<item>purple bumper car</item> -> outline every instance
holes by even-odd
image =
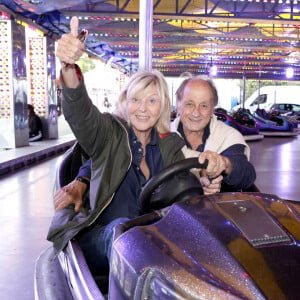
[[[259,129],[261,133],[265,136],[297,136],[297,132],[296,127],[294,122],[290,122],[286,119],[279,116],[274,116],[276,115],[269,114],[263,109],[257,109],[253,116],[257,123]]]
[[[300,294],[300,202],[281,199],[274,195],[261,193],[253,186],[247,191],[217,194],[206,196],[202,195],[195,183],[184,184],[183,188],[178,188],[178,177],[172,188],[172,178],[184,170],[199,167],[197,159],[188,159],[168,167],[150,180],[143,190],[139,202],[143,212],[141,216],[116,227],[111,256],[109,274],[92,274],[87,265],[83,254],[75,239],[70,241],[66,249],[56,256],[52,247],[45,250],[37,260],[35,276],[35,299],[110,299],[114,300],[131,299],[155,299],[159,300],[192,299],[297,299]],[[168,180],[167,193],[153,197]]]
[[[245,140],[248,141],[255,140],[259,140],[263,139],[263,135],[259,133],[259,129],[257,125],[255,120],[250,118],[246,115],[241,113],[242,112],[237,112],[231,116],[226,112],[226,110],[218,108],[219,109],[216,109],[214,114],[217,116],[218,120],[222,121],[226,124],[236,129],[243,135]]]

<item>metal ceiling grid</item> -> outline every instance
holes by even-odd
[[[297,0],[232,0],[210,1],[204,0],[194,1],[153,0],[153,68],[161,70],[166,76],[178,76],[183,72],[190,72],[196,74],[208,74],[212,65],[217,66],[218,70],[217,77],[232,78],[256,78],[278,80],[286,79],[285,73],[287,68],[293,68],[294,76],[291,80],[300,80],[299,51],[300,18],[299,13],[300,5]],[[18,18],[23,17],[44,28],[46,34],[57,38],[62,34],[69,31],[69,21],[71,16],[75,15],[80,18],[80,26],[89,30],[90,34],[86,42],[88,52],[106,61],[110,60],[114,66],[119,68],[128,73],[136,70],[138,65],[139,21],[139,0],[92,1],[82,0],[75,1],[33,0],[21,1],[23,0],[5,1],[0,1],[1,7],[13,12],[13,17]]]

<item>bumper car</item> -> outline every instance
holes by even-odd
[[[265,136],[287,136],[289,137],[298,135],[294,123],[287,120],[278,116],[270,115],[263,109],[258,109],[254,112],[253,116],[255,119],[257,123],[259,129],[261,133]]]
[[[110,299],[114,300],[131,299],[158,299],[162,300],[193,299],[298,299],[300,292],[299,280],[300,274],[300,202],[281,199],[275,195],[261,193],[254,186],[243,192],[222,193],[206,196],[200,194],[199,187],[193,180],[179,188],[180,176],[184,170],[200,167],[196,158],[184,160],[168,167],[150,180],[144,188],[139,199],[142,215],[116,227],[111,255],[109,274],[92,274],[87,265],[81,249],[75,239],[71,240],[65,250],[56,255],[52,247],[44,250],[36,261],[35,274],[35,299]],[[70,166],[65,157],[60,166]],[[72,151],[67,154],[67,160],[73,160]],[[166,183],[165,192],[159,192]]]
[[[259,129],[254,119],[249,118],[248,116],[239,112],[235,113],[231,116],[227,114],[226,110],[219,108],[217,108],[214,113],[217,117],[217,119],[223,122],[228,125],[233,127],[239,131],[244,137],[245,140],[248,141],[255,140],[259,140],[263,139],[263,135],[259,133]]]
[[[270,114],[274,116],[279,117],[283,119],[288,120],[286,121],[292,123],[295,129],[299,129],[300,117],[300,112],[292,112],[284,113],[278,110],[275,110],[270,112]]]

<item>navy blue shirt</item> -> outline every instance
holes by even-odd
[[[141,142],[137,138],[133,130],[130,128],[129,137],[130,146],[132,154],[132,163],[123,181],[116,192],[111,203],[109,205],[103,212],[97,222],[102,225],[106,225],[116,218],[123,217],[132,218],[139,215],[139,210],[137,200],[140,194],[142,187],[146,184],[147,180],[140,169],[140,165],[143,155],[143,151]],[[146,154],[145,158],[150,172],[150,178],[162,170],[164,166],[158,143],[158,136],[154,128],[151,133],[150,141],[146,146]]]
[[[77,177],[81,176],[82,177],[91,178],[91,158],[87,160],[86,161],[82,166],[81,166],[77,175]]]

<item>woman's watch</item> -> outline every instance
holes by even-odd
[[[77,180],[86,184],[88,188],[90,185],[90,181],[87,179],[80,176],[79,176],[75,178],[77,179],[75,180]]]

